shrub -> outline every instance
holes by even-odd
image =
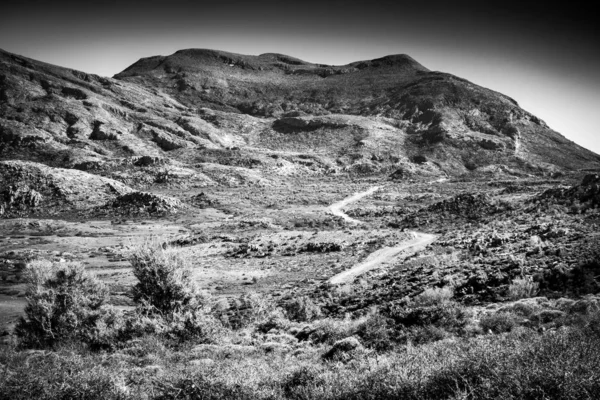
[[[600,379],[597,372],[600,367],[600,336],[587,328],[581,329],[550,332],[540,335],[530,331],[518,334],[512,333],[500,338],[478,340],[463,348],[460,355],[460,361],[434,375],[427,384],[430,394],[427,398],[460,398],[484,399],[584,399],[600,398]]]
[[[559,320],[564,320],[567,314],[562,311],[558,310],[547,309],[549,310],[542,310],[536,313],[531,316],[531,320],[538,323],[544,324],[553,322]]]
[[[496,313],[483,316],[480,320],[480,325],[485,332],[499,333],[508,332],[512,330],[517,326],[517,322],[515,318],[512,314],[504,312],[500,312]]]
[[[288,398],[307,398],[306,394],[302,392],[308,392],[307,387],[313,386],[323,385],[325,381],[322,376],[320,376],[321,371],[314,366],[301,366],[290,373],[283,381],[281,385],[284,392]],[[304,397],[300,394],[305,394]]]
[[[578,265],[572,268],[570,268],[563,264],[559,264],[543,272],[540,277],[540,285],[541,289],[562,292],[570,292],[576,295],[594,294],[600,292],[600,261],[596,260],[592,260]]]
[[[281,311],[277,312],[275,306],[272,301],[257,293],[242,294],[239,298],[232,301],[227,322],[232,329],[240,329],[253,324],[258,324],[281,317],[282,319]]]
[[[52,347],[60,342],[75,340],[90,343],[103,342],[106,337],[112,335],[111,327],[117,322],[119,315],[114,310],[103,307],[108,295],[105,286],[94,277],[86,273],[84,267],[78,263],[52,263],[48,261],[34,261],[27,267],[25,275],[28,284],[27,295],[28,304],[25,309],[25,317],[21,317],[16,327],[16,334],[19,338],[20,346],[41,348]]]
[[[454,295],[453,288],[449,287],[444,287],[442,288],[428,288],[420,294],[416,296],[414,300],[416,304],[423,305],[432,305],[446,303],[451,300]]]
[[[538,283],[533,281],[532,276],[528,276],[521,278],[517,278],[513,280],[508,289],[509,298],[516,300],[526,298],[534,297],[538,292]]]
[[[311,321],[320,317],[322,314],[320,307],[315,304],[309,297],[305,296],[301,296],[293,299],[284,304],[284,308],[289,319],[295,321],[304,322]]]
[[[284,330],[288,329],[290,325],[290,321],[284,317],[282,310],[278,308],[271,311],[271,312],[256,323],[256,330],[263,333],[266,333],[274,329],[277,330]]]
[[[335,342],[331,348],[324,354],[323,353],[323,358],[327,360],[343,361],[347,361],[351,359],[358,354],[362,353],[365,350],[359,340],[355,337],[348,337]]]
[[[357,326],[363,321],[359,320],[351,320],[349,317],[342,320],[329,318],[323,319],[315,322],[314,325],[308,335],[308,337],[313,343],[317,344],[321,343],[332,344],[337,341],[353,335],[357,330]],[[300,339],[302,336],[296,335]]]
[[[384,316],[379,313],[372,313],[365,318],[357,327],[356,331],[356,335],[359,336],[366,347],[379,351],[387,351],[392,349],[395,344],[397,335],[395,331],[393,320]]]
[[[138,280],[133,289],[133,298],[135,302],[148,308],[147,312],[159,313],[165,316],[177,312],[195,311],[205,305],[206,299],[201,294],[192,279],[192,272],[187,258],[182,257],[180,253],[171,248],[165,248],[150,244],[144,244],[133,251],[128,258],[133,268],[133,273]]]
[[[532,314],[540,309],[539,305],[530,301],[522,300],[523,301],[518,301],[512,304],[504,306],[497,311],[512,313],[524,317],[528,317],[532,315]]]
[[[130,338],[150,334],[161,334],[174,339],[185,340],[195,339],[199,341],[210,342],[215,341],[222,329],[220,322],[210,314],[206,296],[201,293],[192,279],[192,272],[188,260],[171,248],[166,248],[150,244],[146,244],[133,251],[129,258],[133,268],[133,272],[139,281],[133,288],[134,301],[138,304],[136,315],[129,319],[122,333],[123,338]]]
[[[428,306],[421,306],[393,309],[388,312],[389,316],[397,323],[407,328],[418,326],[422,327],[431,325],[437,327],[442,328],[450,332],[461,332],[468,322],[469,314],[463,306],[453,302],[448,303]]]
[[[404,339],[408,341],[409,340],[414,344],[419,345],[437,341],[441,340],[447,337],[448,333],[442,328],[431,325],[427,325],[425,326],[416,326],[409,329],[406,333]]]

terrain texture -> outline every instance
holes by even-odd
[[[314,64],[280,54],[250,56],[190,48],[170,55],[143,58],[112,78],[91,75],[0,51],[0,371],[0,399],[35,398],[387,399],[599,398],[600,390],[600,157],[565,138],[508,97],[449,74],[430,70],[405,54],[337,66]]]

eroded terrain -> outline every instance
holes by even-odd
[[[596,174],[583,179],[575,176],[561,180],[534,178],[483,181],[460,180],[405,182],[375,180],[325,177],[266,187],[221,187],[171,191],[172,196],[188,204],[202,192],[203,207],[188,207],[158,216],[122,215],[110,218],[84,219],[75,214],[69,218],[13,218],[0,220],[0,319],[3,331],[10,331],[25,304],[25,287],[22,274],[27,263],[39,258],[57,261],[79,261],[110,286],[112,304],[131,307],[130,288],[135,282],[127,257],[130,250],[149,240],[176,246],[193,260],[195,278],[201,287],[214,297],[233,301],[243,293],[260,292],[277,301],[284,301],[301,294],[311,296],[333,315],[363,311],[374,305],[386,307],[417,295],[429,287],[454,286],[457,299],[471,305],[500,302],[505,298],[508,285],[516,276],[534,276],[545,295],[565,295],[567,291],[580,294],[593,293],[598,287],[600,237],[599,181]],[[326,295],[332,278],[366,264],[370,266],[360,273],[333,280],[334,284],[346,284],[353,289],[333,303]],[[428,239],[408,254],[398,250],[417,242],[416,233]]]

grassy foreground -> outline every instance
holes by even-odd
[[[239,346],[186,346],[176,349],[168,348],[156,338],[148,337],[133,342],[118,352],[108,353],[94,353],[67,346],[52,352],[28,351],[22,352],[4,351],[0,356],[3,372],[0,382],[0,399],[63,399],[67,398],[106,399],[154,398],[159,399],[389,399],[463,398],[484,399],[592,399],[600,397],[600,331],[597,323],[592,327],[564,330],[539,334],[527,330],[460,340],[445,340],[420,346],[407,346],[382,354],[362,354],[349,362],[325,361],[321,356],[325,349],[308,347],[290,354],[263,347]]]
[[[528,280],[515,281],[512,288],[514,300],[492,310],[468,308],[452,300],[452,288],[431,288],[394,310],[378,310],[353,318],[327,318],[310,298],[299,298],[280,306],[255,296],[247,296],[226,312],[197,290],[189,276],[186,261],[170,250],[142,248],[129,258],[140,283],[132,289],[137,308],[124,313],[104,304],[105,288],[78,265],[34,262],[28,271],[30,285],[26,315],[17,326],[15,344],[0,350],[0,399],[593,399],[600,398],[600,314],[597,297],[592,296],[576,301],[571,299],[519,298],[536,294]]]

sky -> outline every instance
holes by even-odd
[[[542,119],[552,128],[584,147],[600,154],[600,132],[597,120],[600,115],[600,38],[593,8],[586,2],[574,0],[557,5],[525,2],[420,1],[336,0],[273,1],[247,0],[185,1],[179,0],[134,2],[129,0],[113,1],[56,1],[4,0],[0,17],[0,49],[49,63],[110,77],[141,58],[156,55],[168,55],[185,48],[207,48],[252,55],[277,52],[315,63],[338,65],[395,54],[408,54],[429,69],[451,73],[507,95],[518,101],[521,107]]]

